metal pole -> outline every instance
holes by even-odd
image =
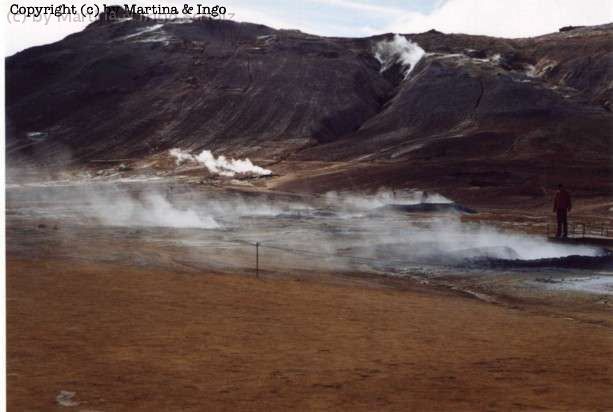
[[[260,278],[259,277],[259,242],[256,242],[256,277]]]

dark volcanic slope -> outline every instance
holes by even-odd
[[[29,131],[48,131],[50,140],[61,141],[79,158],[137,155],[176,146],[213,148],[263,145],[285,149],[287,144],[304,145],[315,137],[328,140],[351,132],[377,113],[393,86],[378,73],[379,65],[370,52],[366,39],[358,48],[349,48],[342,42],[286,31],[276,31],[264,26],[210,20],[183,24],[161,23],[154,21],[128,21],[96,24],[53,45],[29,49],[7,59],[7,94],[11,146],[25,138]]]
[[[610,173],[612,117],[610,102],[613,82],[613,25],[581,28],[536,38],[511,40],[480,36],[448,35],[434,31],[408,36],[428,53],[404,80],[398,63],[384,73],[373,52],[374,45],[392,35],[358,39],[323,38],[294,31],[275,30],[261,25],[214,20],[172,22],[143,19],[96,22],[83,31],[54,44],[29,49],[6,59],[8,154],[12,162],[25,157],[44,163],[66,161],[65,152],[74,160],[144,156],[174,147],[217,150],[223,153],[312,160],[378,160],[392,163],[398,185],[417,166],[468,174],[465,184],[486,185],[494,170],[498,182],[520,184],[532,178],[525,168],[529,164],[552,179],[578,176],[605,191]],[[46,132],[42,137],[28,136],[31,132]],[[556,159],[567,159],[561,170]]]

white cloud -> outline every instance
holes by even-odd
[[[5,55],[10,55],[29,47],[46,44],[58,41],[71,34],[84,29],[91,21],[77,20],[71,22],[59,20],[57,17],[51,17],[47,19],[35,22],[31,21],[16,20],[4,25]]]
[[[304,23],[299,17],[285,16],[279,15],[279,13],[273,13],[245,7],[241,7],[231,8],[233,14],[232,19],[236,21],[262,24],[277,29],[297,29],[313,33],[315,28]]]
[[[307,0],[310,2],[352,10],[387,15],[392,15],[406,12],[406,9],[403,9],[375,4],[364,3],[351,0]]]
[[[557,31],[561,27],[569,25],[593,25],[607,23],[613,21],[613,0],[516,0],[512,1],[500,0],[449,0],[429,14],[424,14],[415,12],[407,13],[397,18],[387,26],[385,31],[391,32],[414,33],[426,31],[433,28],[443,32],[454,33],[480,34],[503,37],[524,37],[540,35]]]

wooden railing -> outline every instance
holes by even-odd
[[[602,223],[602,224],[595,223],[591,224],[587,224],[583,222],[574,222],[568,224],[568,236],[576,238],[596,237],[607,238],[613,238],[613,229],[606,224]],[[547,223],[547,237],[554,236],[556,233],[557,223]]]

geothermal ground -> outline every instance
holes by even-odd
[[[198,184],[172,177],[122,178],[108,177],[7,185],[8,402],[12,410],[47,410],[68,405],[80,410],[175,410],[283,408],[316,409],[517,409],[592,410],[613,408],[613,308],[613,259],[606,240],[588,244],[582,241],[553,242],[546,239],[547,211],[536,209],[518,212],[480,207],[474,215],[469,204],[459,204],[434,192],[381,190],[370,194],[352,192],[303,195],[264,189],[238,180],[226,185]],[[575,219],[609,222],[578,207]]]
[[[254,410],[613,410],[612,226],[611,165],[613,25],[566,27],[557,33],[531,38],[507,39],[430,31],[424,33],[350,38],[324,37],[224,19],[153,20],[113,6],[86,28],[55,43],[29,49],[6,58],[8,398],[10,410]],[[572,229],[592,239],[549,240],[552,189],[562,182],[573,193]]]

